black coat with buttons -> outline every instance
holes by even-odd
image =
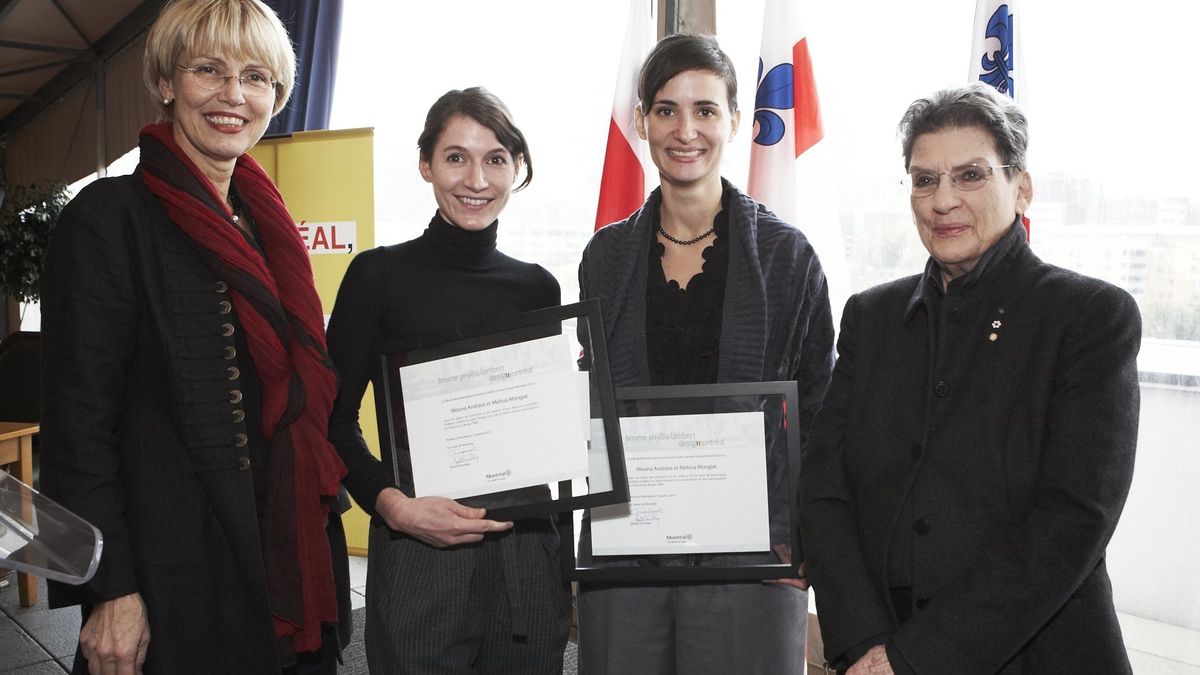
[[[897,673],[1120,673],[1129,671],[1104,562],[1105,549],[1120,516],[1132,477],[1139,407],[1136,357],[1140,341],[1140,317],[1133,299],[1120,288],[1040,262],[1025,243],[1019,225],[995,246],[1002,250],[970,285],[957,284],[931,303],[925,275],[900,280],[856,294],[845,306],[833,380],[817,420],[802,471],[801,523],[809,576],[815,589],[827,660],[836,667],[847,668],[872,644],[885,644]],[[894,605],[894,587],[910,588],[912,618],[901,622]]]
[[[99,527],[104,539],[103,554],[93,580],[79,587],[50,583],[51,606],[82,604],[85,613],[97,602],[138,591],[147,605],[151,634],[146,673],[279,673],[273,628],[267,602],[255,480],[263,453],[257,377],[244,347],[228,286],[213,275],[188,237],[171,220],[137,175],[98,181],[84,189],[63,211],[46,257],[42,286],[43,413],[41,420],[41,480],[44,493]]]

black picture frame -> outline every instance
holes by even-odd
[[[602,423],[592,425],[594,441],[606,449],[598,455],[589,451],[590,467],[605,471],[605,475],[590,475],[584,483],[572,486],[570,481],[477,495],[456,500],[467,505],[487,508],[489,520],[513,520],[620,503],[628,500],[628,487],[599,301],[586,301],[528,312],[443,333],[393,341],[382,345],[379,376],[382,392],[376,398],[381,442],[385,450],[393,453],[394,483],[407,494],[413,497],[411,459],[404,413],[403,391],[398,369],[404,366],[447,358],[549,336],[561,332],[572,335],[583,347],[576,367],[588,373],[590,417]]]
[[[796,491],[800,475],[800,452],[797,384],[793,381],[769,382],[615,388],[615,394],[621,418],[660,414],[685,414],[763,410],[765,448],[767,455],[770,550],[752,553],[681,554],[613,556],[596,556],[591,553],[590,514],[585,511],[569,521],[562,536],[561,553],[566,578],[577,581],[634,583],[674,581],[726,581],[798,578],[793,562],[783,560],[775,549],[776,544],[786,545],[788,556],[799,547]]]

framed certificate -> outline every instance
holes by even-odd
[[[571,536],[563,538],[565,573],[572,579],[588,581],[642,582],[677,580],[746,580],[796,577],[790,551],[797,550],[795,490],[799,480],[798,394],[795,381],[615,389],[629,486],[629,502],[590,508],[572,520]]]
[[[590,301],[530,312],[438,335],[385,344],[381,360],[384,410],[379,411],[382,438],[390,442],[397,487],[413,497],[436,495],[487,508],[489,519],[506,520],[602,506],[628,500],[625,467],[598,301]]]

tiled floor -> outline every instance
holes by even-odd
[[[365,606],[367,559],[364,557],[350,556],[350,569],[351,587],[352,591],[351,598],[352,610],[356,610]]]
[[[1200,632],[1185,629],[1129,615],[1121,614],[1119,618],[1134,672],[1140,675],[1200,675]]]
[[[46,589],[44,581],[38,581],[38,603],[32,608],[19,608],[15,574],[10,572],[9,578],[12,582],[6,589],[0,590],[0,673],[62,674],[69,668],[75,650],[81,616],[77,607],[49,610],[46,604]]]
[[[66,671],[73,656],[79,627],[78,608],[51,610],[46,607],[44,582],[39,582],[39,603],[33,608],[19,608],[15,583],[0,591],[0,674],[60,675]],[[1140,675],[1200,675],[1200,633],[1128,615],[1121,615],[1120,619],[1134,672]],[[355,609],[365,606],[366,558],[351,558],[352,602]]]

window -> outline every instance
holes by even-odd
[[[505,102],[528,141],[535,171],[529,187],[513,195],[500,218],[499,248],[512,256],[542,264],[560,280],[566,302],[577,297],[576,270],[582,248],[591,235],[607,131],[628,6],[623,2],[567,3],[544,0],[505,2],[376,3],[359,1],[346,2],[331,128],[375,127],[376,244],[392,244],[419,236],[436,210],[431,189],[419,176],[417,142],[429,106],[447,90],[483,85]]]

